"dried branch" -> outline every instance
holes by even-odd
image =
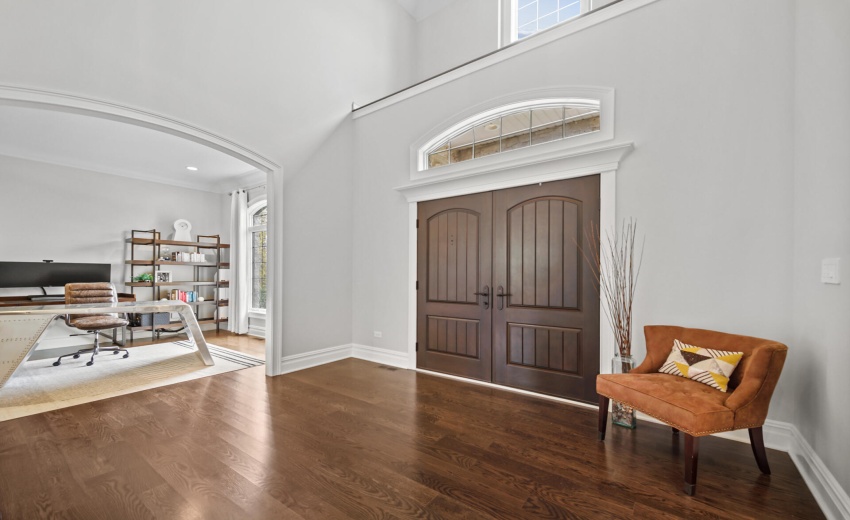
[[[600,229],[593,222],[585,232],[586,243],[590,246],[590,254],[581,247],[582,253],[593,274],[596,288],[606,304],[603,308],[616,340],[620,356],[629,356],[631,352],[632,307],[634,299],[636,285],[642,263],[644,243],[641,244],[640,256],[635,264],[635,254],[636,222],[630,218],[629,222],[624,221],[619,233],[607,234],[607,239],[603,245]]]

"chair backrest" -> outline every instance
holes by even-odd
[[[697,329],[673,326],[646,326],[645,331],[647,350],[647,361],[651,362],[652,371],[657,371],[666,360],[672,349],[674,339],[699,347],[725,351],[743,352],[744,356],[732,376],[729,383],[730,389],[734,389],[740,384],[742,379],[749,371],[751,363],[767,363],[774,352],[781,353],[782,362],[788,347],[783,344],[775,341],[753,337],[701,329]],[[781,370],[782,364],[777,366]]]
[[[71,283],[65,285],[65,300],[66,304],[105,303],[117,303],[117,293],[113,283],[101,282],[99,283]]]
[[[104,282],[96,283],[71,283],[65,285],[65,304],[106,303],[117,303],[118,301],[116,289],[112,283]],[[80,316],[66,315],[65,320],[68,325],[73,326],[74,318]],[[98,316],[116,316],[112,314],[97,315]]]

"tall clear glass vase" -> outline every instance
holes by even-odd
[[[614,401],[612,405],[612,423],[624,427],[632,429],[636,428],[636,413],[635,409],[625,404]],[[634,358],[631,356],[621,356],[617,355],[612,360],[612,373],[617,374],[630,372],[635,366]]]

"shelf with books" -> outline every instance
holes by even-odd
[[[135,331],[179,331],[185,327],[181,321],[169,322],[171,323],[152,326],[128,326],[127,330],[132,332]],[[217,325],[228,322],[227,318],[212,318],[208,319],[199,319],[198,321],[199,325],[212,324]]]
[[[222,269],[229,269],[230,264],[222,254],[229,252],[230,244],[222,244],[219,235],[197,235],[196,241],[179,241],[162,239],[159,231],[153,230],[132,230],[126,241],[128,252],[126,263],[129,267],[130,276],[125,285],[134,295],[138,289],[144,293],[136,298],[153,300],[168,299],[179,299],[194,307],[196,317],[201,324],[215,324],[216,330],[220,330],[220,324],[228,320],[222,316],[222,309],[228,306],[227,296],[221,291],[229,289],[229,282],[221,279]],[[132,330],[150,330],[154,339],[163,331],[175,330],[169,325],[157,325],[151,329],[150,325],[141,327],[130,327],[132,340]],[[200,298],[205,301],[195,301]]]

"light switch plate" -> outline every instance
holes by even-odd
[[[822,262],[821,282],[825,284],[840,284],[840,258],[825,258]]]

